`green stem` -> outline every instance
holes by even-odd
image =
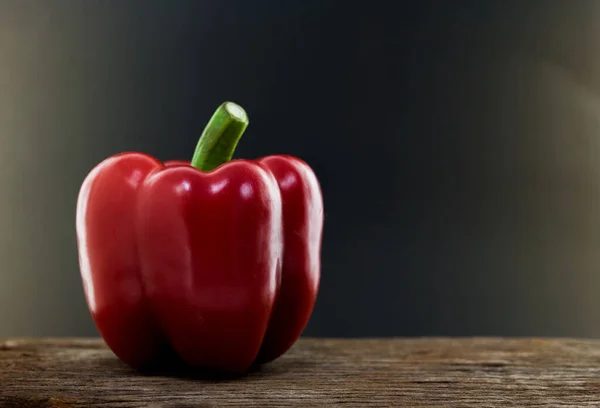
[[[247,115],[243,108],[232,102],[226,102],[219,106],[206,126],[197,144],[191,163],[192,166],[203,171],[210,171],[227,162],[232,158],[234,151],[241,137],[249,123]]]

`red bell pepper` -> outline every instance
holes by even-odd
[[[298,158],[281,155],[269,156],[256,161],[236,160],[227,163],[248,123],[247,115],[240,106],[227,102],[218,108],[200,138],[191,163],[169,162],[163,164],[151,156],[140,153],[124,153],[110,157],[95,167],[86,178],[79,193],[76,218],[80,268],[87,303],[98,330],[111,350],[123,361],[136,368],[150,366],[173,354],[189,365],[226,372],[244,372],[253,364],[269,362],[286,352],[300,336],[313,310],[320,281],[320,257],[323,223],[323,201],[318,181],[310,167]]]

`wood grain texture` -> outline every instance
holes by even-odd
[[[97,339],[0,340],[0,406],[17,407],[212,407],[325,406],[472,407],[565,407],[600,406],[600,341],[563,339],[504,339],[482,338],[447,339],[427,338],[423,339],[353,340],[303,339],[289,352],[278,360],[240,378],[215,380],[189,373],[162,372],[142,375],[124,365]]]

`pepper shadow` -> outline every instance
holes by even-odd
[[[307,360],[299,356],[283,356],[272,362],[264,364],[254,364],[246,372],[233,373],[191,366],[183,361],[177,354],[171,351],[165,351],[154,363],[138,368],[132,368],[115,356],[110,358],[106,357],[98,360],[99,365],[104,369],[114,372],[119,372],[124,375],[152,377],[163,377],[197,381],[216,382],[244,381],[275,377],[287,374],[294,371],[307,371],[313,369],[316,362]]]

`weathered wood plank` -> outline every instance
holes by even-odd
[[[504,339],[482,338],[447,339],[425,338],[421,339],[356,340],[303,339],[285,356],[257,371],[236,379],[212,380],[187,374],[161,373],[142,375],[121,364],[99,339],[0,340],[0,406],[67,407],[93,406],[104,407],[203,407],[328,406],[339,404],[346,406],[501,407],[523,407],[600,406],[600,341],[563,339]]]

